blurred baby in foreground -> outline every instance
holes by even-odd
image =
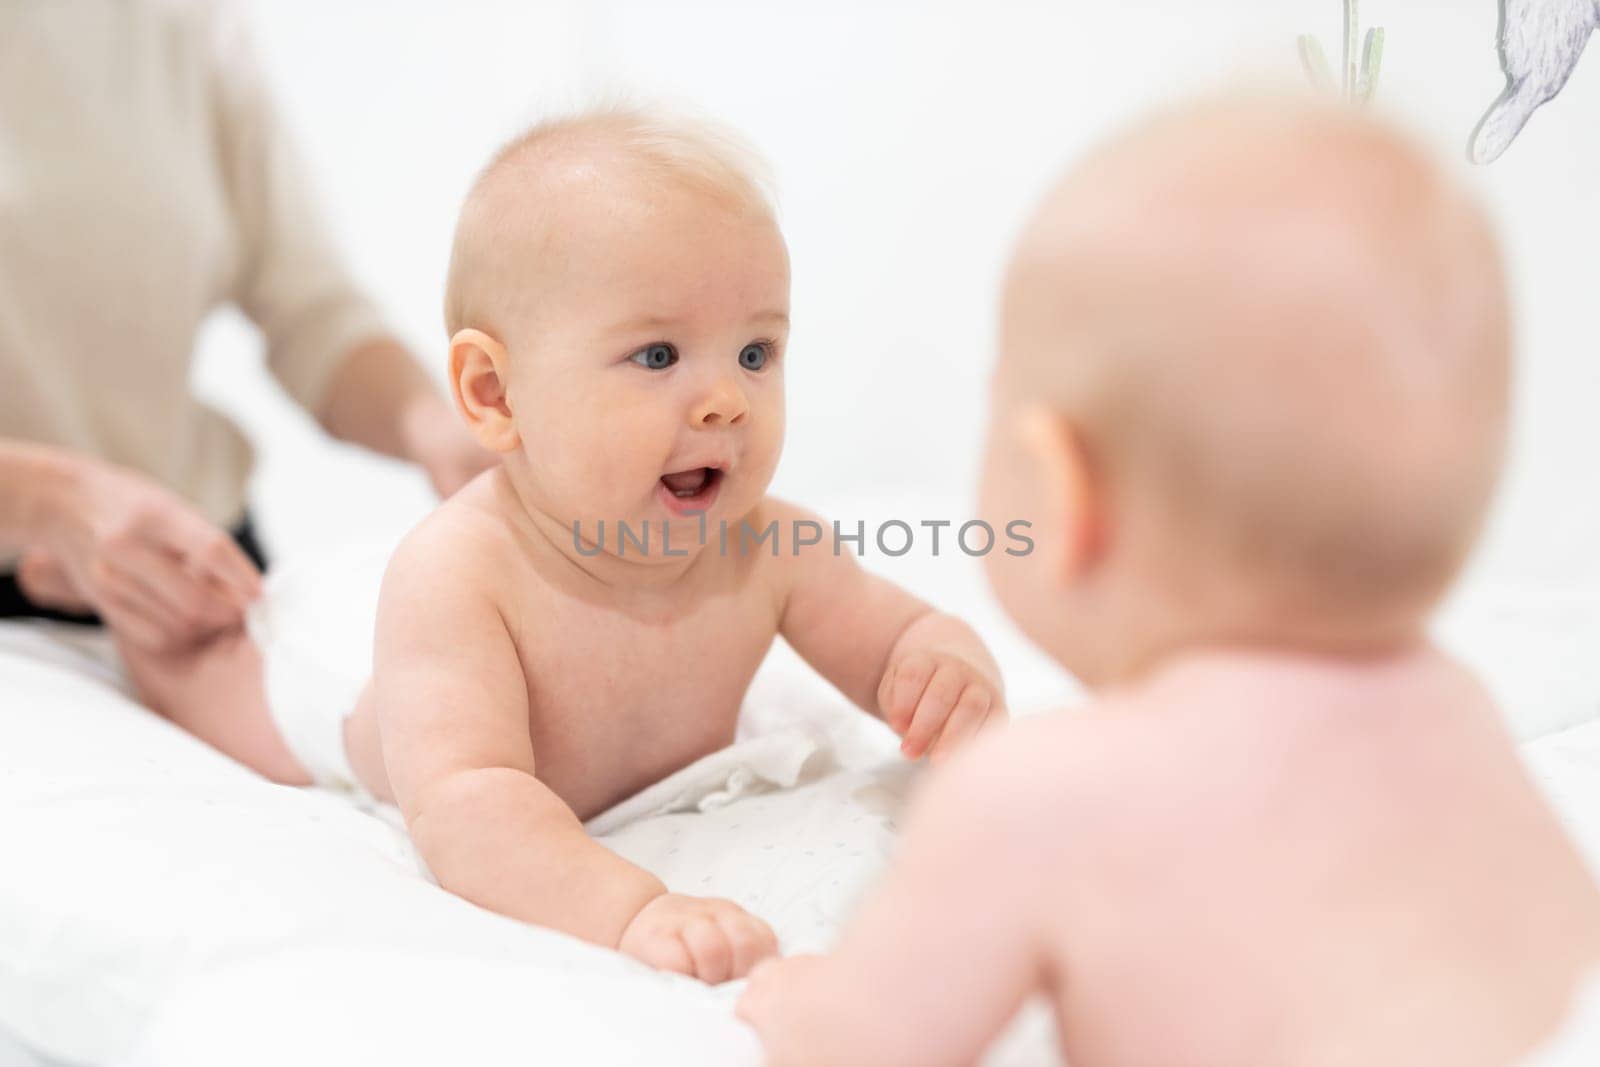
[[[1038,550],[1025,557],[988,557],[998,596],[1030,636],[1098,691],[1088,713],[1031,718],[954,758],[921,796],[898,861],[831,956],[774,961],[759,968],[740,1005],[776,1064],[971,1064],[1030,994],[1043,993],[1055,1010],[1063,1053],[1074,1066],[1509,1065],[1559,1026],[1578,978],[1600,957],[1600,895],[1524,770],[1496,709],[1472,675],[1430,645],[1424,625],[1469,553],[1496,482],[1506,435],[1509,358],[1508,303],[1496,241],[1482,212],[1450,176],[1402,136],[1359,115],[1310,103],[1244,98],[1208,102],[1150,120],[1094,151],[1050,193],[1021,238],[1006,283],[983,500],[990,516],[1031,518]]]

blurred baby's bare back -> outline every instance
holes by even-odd
[[[1465,187],[1398,131],[1353,112],[1294,101],[1236,98],[1178,110],[1116,137],[1057,186],[1024,239],[1008,284],[999,403],[1020,424],[1044,421],[1056,436],[1004,446],[1036,469],[1063,471],[1041,495],[1069,501],[1039,534],[1064,581],[1028,582],[1028,560],[992,564],[997,589],[1027,627],[1105,696],[1087,718],[1039,726],[1046,738],[1011,750],[1040,780],[1064,783],[1034,818],[1065,827],[1051,842],[1048,956],[1069,1059],[1075,1064],[1500,1065],[1514,1061],[1556,1025],[1585,966],[1600,958],[1600,894],[1524,772],[1497,712],[1467,673],[1431,648],[1426,621],[1470,551],[1497,482],[1507,417],[1509,315],[1497,239]],[[992,501],[1022,501],[1005,462],[991,462]]]
[[[1600,952],[1599,902],[1585,869],[1525,773],[1495,709],[1466,672],[1437,654],[1422,652],[1360,665],[1243,653],[1175,662],[1133,692],[1113,697],[1087,717],[1024,723],[989,758],[1032,781],[1022,792],[1055,800],[1034,815],[1061,831],[1037,836],[1038,898],[1056,902],[1045,914],[1045,954],[1069,1063],[1092,1065],[1448,1065],[1497,1067],[1514,1062],[1558,1024],[1572,986]]]

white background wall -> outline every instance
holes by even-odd
[[[738,125],[773,161],[794,262],[791,429],[777,491],[814,504],[878,494],[971,489],[975,475],[993,333],[992,306],[1006,250],[1029,206],[1055,172],[1098,133],[1177,92],[1248,78],[1299,79],[1295,35],[1314,31],[1336,57],[1341,21],[1340,0],[986,0],[979,2],[485,2],[255,0],[260,47],[345,249],[407,340],[437,369],[445,355],[440,298],[453,217],[468,180],[498,142],[552,107],[612,88],[694,103]],[[1520,372],[1515,448],[1507,488],[1477,569],[1479,580],[1560,588],[1600,580],[1600,487],[1592,469],[1600,451],[1593,253],[1600,240],[1600,45],[1556,102],[1542,111],[1502,161],[1471,173],[1504,226],[1519,304]],[[203,385],[271,436],[261,487],[263,522],[280,547],[295,552],[323,537],[404,521],[427,504],[416,480],[329,451],[262,395],[259,373],[240,354],[251,342],[235,322],[210,333]],[[1380,101],[1456,161],[1478,117],[1500,90],[1496,0],[1366,0],[1361,15],[1389,32]]]

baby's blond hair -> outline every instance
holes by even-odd
[[[765,162],[742,137],[721,123],[685,112],[610,101],[540,121],[499,149],[473,182],[462,207],[453,244],[445,296],[445,321],[450,334],[470,325],[497,333],[510,289],[516,286],[516,261],[507,248],[516,237],[506,224],[518,209],[539,211],[557,173],[611,164],[626,165],[654,182],[679,187],[741,209],[775,215],[773,184]]]

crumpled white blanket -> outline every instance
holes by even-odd
[[[648,817],[690,812],[710,812],[724,807],[742,797],[794,787],[806,781],[813,781],[835,767],[826,736],[815,728],[798,727],[751,739],[707,756],[591,819],[585,826],[592,835],[603,837]]]

